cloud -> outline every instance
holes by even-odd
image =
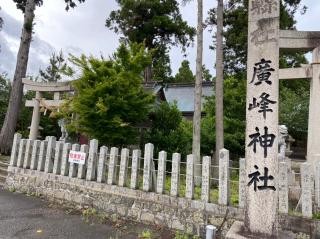
[[[0,53],[0,73],[4,72],[7,73],[9,78],[12,79],[14,72],[16,64],[16,58],[19,47],[20,42],[20,38],[22,26],[22,22],[14,18],[8,14],[2,9],[1,14],[4,20],[4,25],[0,37],[1,52]],[[51,54],[56,51],[55,48],[45,41],[41,39],[35,34],[33,37],[29,54],[29,60],[27,72],[27,75],[37,75],[40,68],[45,67]]]

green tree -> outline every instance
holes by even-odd
[[[61,50],[58,54],[53,53],[49,60],[49,64],[45,70],[39,70],[40,78],[41,82],[56,82],[61,80],[63,75],[71,76],[73,74],[73,70],[68,66]]]
[[[4,121],[5,115],[6,112],[9,99],[11,84],[10,86],[10,82],[5,75],[1,74],[0,75],[0,125],[2,125]]]
[[[195,34],[195,29],[189,26],[186,21],[183,20],[179,9],[179,3],[175,0],[116,0],[120,8],[111,12],[109,17],[106,21],[106,26],[117,33],[121,33],[126,42],[131,42],[144,43],[148,50],[154,50],[152,63],[145,71],[145,80],[148,81],[152,78],[151,65],[154,69],[159,58],[164,56],[168,47],[173,46],[181,45],[183,50],[184,48],[189,46],[192,41]],[[156,78],[166,78],[165,75],[157,75]],[[154,71],[154,73],[163,73],[163,71]],[[167,68],[169,66],[167,61]]]
[[[71,61],[81,69],[82,73],[79,79],[76,80],[73,85],[76,93],[69,103],[69,111],[65,111],[66,116],[70,112],[77,114],[68,126],[69,130],[82,133],[92,138],[98,139],[101,143],[118,146],[137,143],[137,139],[138,129],[135,127],[146,120],[149,112],[154,102],[154,97],[143,89],[141,84],[143,79],[141,73],[146,66],[151,63],[151,56],[145,50],[144,45],[133,43],[129,48],[124,45],[120,46],[112,58],[108,60],[102,59],[88,58],[83,55],[80,58],[72,57]]]
[[[224,68],[226,72],[230,74],[239,73],[243,73],[246,67],[247,57],[248,10],[248,0],[229,0],[227,4],[224,5],[224,35]],[[287,30],[294,30],[296,22],[295,17],[296,12],[300,9],[302,13],[306,10],[306,7],[301,4],[302,0],[284,0],[280,1],[281,5],[280,12],[280,29]],[[299,65],[300,61],[304,59],[300,54],[294,53],[296,54],[290,54],[282,55],[282,59],[289,65],[294,66]],[[217,25],[217,13],[215,8],[210,10],[210,16],[208,20],[208,24]],[[281,67],[285,67],[282,64]]]
[[[178,108],[176,104],[171,104],[164,102],[157,106],[152,114],[152,125],[149,134],[148,140],[155,145],[155,149],[156,155],[159,151],[164,150],[168,152],[170,157],[173,152],[178,152],[185,156],[191,152],[192,132],[192,127],[191,122],[187,122],[183,118],[181,113]]]
[[[193,73],[190,68],[190,64],[188,60],[183,60],[179,69],[178,68],[178,73],[175,75],[174,82],[183,83],[195,82],[195,77]]]
[[[12,0],[15,2],[18,9],[22,10],[24,17],[20,43],[18,52],[17,57],[17,61],[13,80],[11,93],[9,102],[4,122],[1,129],[0,136],[0,153],[9,154],[11,149],[13,139],[17,124],[22,101],[23,91],[22,79],[26,76],[27,67],[28,63],[30,46],[32,40],[32,36],[34,23],[34,19],[35,15],[34,13],[36,6],[40,6],[43,4],[43,0]],[[65,0],[67,10],[76,6],[75,1],[71,0]],[[78,0],[79,3],[84,2],[84,0]]]
[[[223,102],[225,111],[224,112],[224,141],[225,147],[231,151],[234,154],[242,156],[244,155],[245,141],[245,125],[246,99],[245,95],[246,91],[246,84],[244,80],[239,80],[234,77],[228,77],[223,81],[224,87],[224,102]],[[211,146],[215,145],[215,131],[215,96],[207,98],[205,105],[205,109],[206,115],[202,121],[201,134],[201,150],[203,155],[211,154],[213,150],[216,149]]]

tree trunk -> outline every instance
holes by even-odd
[[[200,143],[201,121],[201,108],[202,86],[202,66],[203,44],[203,0],[198,0],[197,27],[197,47],[196,68],[196,72],[195,93],[194,106],[193,129],[193,141],[192,148],[194,159],[195,166],[194,168],[195,180],[195,184],[198,186],[201,182],[201,178],[198,176],[201,176],[201,167],[199,164],[201,163],[200,154]]]
[[[0,153],[9,154],[11,149],[13,139],[17,123],[22,100],[23,90],[22,80],[26,75],[28,60],[29,51],[32,38],[32,31],[34,15],[35,5],[35,0],[27,0],[25,10],[24,17],[24,21],[22,31],[20,44],[18,53],[17,58],[17,62],[12,85],[12,90],[10,95],[9,104],[7,110],[6,116],[1,130],[0,137]]]
[[[216,44],[216,72],[215,95],[215,111],[216,145],[216,149],[215,158],[213,163],[218,166],[219,162],[219,152],[224,146],[224,138],[223,115],[223,0],[218,0],[217,13],[217,21]],[[218,175],[217,170],[215,170],[214,175],[215,179]]]
[[[151,66],[147,66],[144,71],[144,81],[146,82],[150,82],[152,78],[152,66],[150,65]]]

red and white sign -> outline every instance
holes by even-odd
[[[79,164],[83,165],[85,164],[86,154],[87,153],[75,151],[71,151],[70,150],[69,157],[68,161],[71,163]]]

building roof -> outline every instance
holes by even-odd
[[[167,102],[170,103],[174,103],[176,100],[178,109],[182,112],[194,112],[194,83],[190,83],[192,84],[166,84],[163,89],[164,94]],[[205,102],[205,97],[214,95],[213,89],[213,85],[212,82],[203,82],[202,89],[203,100],[202,101],[202,109],[203,111],[203,106]]]

